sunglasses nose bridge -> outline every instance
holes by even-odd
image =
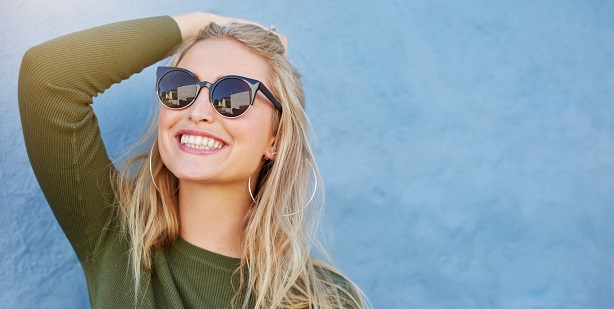
[[[211,83],[204,81],[196,83],[197,89],[196,94],[189,106],[188,114],[190,119],[196,122],[208,122],[213,121],[213,115],[215,111],[212,106],[211,102],[210,91],[205,91],[205,96],[208,98],[203,97],[201,91],[204,88],[209,88],[206,90],[209,90],[211,86]]]
[[[201,91],[203,88],[207,88],[209,93],[208,93],[210,96],[211,92],[211,88],[212,84],[206,81],[203,81],[198,83],[198,87],[196,97],[198,97],[199,96]],[[210,97],[209,100],[211,100]]]
[[[207,88],[207,90],[209,90],[211,85],[209,82],[205,81],[201,82],[197,82],[196,87],[197,87],[196,92],[196,93],[191,104],[198,100],[201,95],[201,90],[202,92],[203,88]],[[210,101],[210,91],[207,91],[208,100]]]

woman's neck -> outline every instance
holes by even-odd
[[[219,254],[232,257],[240,257],[242,252],[241,245],[245,215],[251,204],[251,199],[247,191],[247,185],[218,185],[204,184],[185,181],[180,181],[179,200],[179,233],[183,239],[194,245]]]

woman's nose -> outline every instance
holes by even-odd
[[[209,97],[209,93],[208,88],[202,87],[197,95],[196,99],[189,107],[189,111],[188,115],[191,121],[198,123],[204,122],[206,123],[210,123],[214,121],[216,112],[210,102]]]

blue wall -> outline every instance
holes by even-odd
[[[334,236],[331,246],[337,265],[363,288],[377,308],[614,308],[614,3],[610,1],[413,1],[390,0],[378,1],[250,1],[53,1],[31,0],[0,3],[0,60],[2,66],[0,108],[0,180],[0,210],[0,308],[79,308],[88,306],[87,289],[76,258],[45,202],[28,163],[18,118],[16,86],[20,58],[28,47],[60,35],[88,27],[125,19],[202,10],[257,20],[264,24],[273,24],[291,39],[289,55],[304,75],[308,107],[319,140],[317,155],[327,186],[327,218]],[[152,106],[153,70],[149,69],[126,82],[112,87],[95,101],[108,151],[115,157],[135,141]]]

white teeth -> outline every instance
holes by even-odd
[[[209,138],[201,136],[186,135],[182,135],[180,139],[181,144],[183,144],[191,148],[200,149],[208,149],[206,150],[214,149],[218,149],[222,148],[223,144],[216,140]]]

